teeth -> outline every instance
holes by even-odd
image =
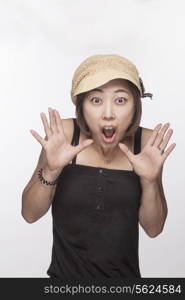
[[[106,126],[102,128],[103,133],[104,132],[108,132],[106,133],[110,132],[108,133],[115,132],[115,128],[110,126]]]
[[[103,127],[103,129],[115,129],[112,127],[110,127],[106,126],[108,127]]]
[[[116,130],[112,127],[108,127],[107,125],[107,127],[103,127],[103,130],[102,130],[105,136],[108,137],[112,137],[115,131]]]

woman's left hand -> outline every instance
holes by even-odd
[[[120,148],[125,154],[131,163],[136,174],[140,176],[141,180],[145,181],[150,182],[156,181],[159,175],[164,162],[170,153],[172,152],[176,145],[175,143],[171,144],[165,151],[165,149],[173,133],[172,129],[167,130],[170,124],[166,123],[161,129],[162,124],[158,124],[154,129],[149,139],[144,147],[140,153],[135,155],[128,148],[125,144],[121,143],[118,144]]]

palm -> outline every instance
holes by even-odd
[[[149,147],[147,147],[143,149],[143,150],[140,154],[136,155],[135,154],[135,158],[133,162],[133,167],[135,172],[140,176],[152,181],[155,178],[159,175],[160,168],[162,164],[161,155],[159,151],[151,147],[149,150]]]
[[[84,147],[82,146],[84,145],[80,144],[77,146],[73,146],[67,141],[66,136],[64,139],[59,133],[57,136],[57,134],[51,138],[46,144],[45,146],[46,156],[48,163],[48,167],[49,165],[50,169],[55,169],[58,167],[68,164],[68,162],[72,160],[75,155],[80,151],[77,150]]]
[[[172,151],[175,148],[176,144],[174,144],[170,145],[168,149],[165,151],[164,150],[166,147],[173,132],[172,129],[168,131],[165,137],[164,136],[166,131],[168,127],[167,124],[161,129],[160,133],[158,133],[159,129],[162,127],[158,124],[154,129],[152,134],[148,141],[142,150],[139,154],[135,155],[130,151],[126,145],[119,143],[120,148],[127,156],[132,165],[134,170],[140,177],[149,181],[153,181],[156,180],[160,172],[162,166],[164,162],[167,157]]]
[[[50,120],[50,126],[44,113],[41,114],[42,121],[44,126],[44,128],[46,135],[46,139],[43,139],[37,132],[32,130],[32,134],[39,142],[43,147],[46,153],[47,164],[50,170],[53,170],[62,168],[70,162],[77,153],[81,151],[85,148],[89,146],[93,141],[92,139],[87,139],[76,146],[72,146],[68,141],[65,135],[63,130],[62,121],[59,114],[57,110],[49,110]]]

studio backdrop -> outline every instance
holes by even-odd
[[[0,0],[0,107],[1,115],[0,119],[1,137],[0,157],[1,175],[0,244],[0,277],[47,277],[46,272],[51,259],[52,237],[52,228],[51,209],[37,222],[30,224],[25,221],[21,214],[22,192],[32,175],[37,163],[42,146],[31,136],[30,129],[36,130],[41,136],[45,135],[40,116],[41,111],[47,113],[48,107],[57,108],[62,118],[70,118],[75,117],[75,107],[70,99],[71,82],[74,70],[86,57],[97,54],[117,54],[128,58],[136,65],[145,84],[146,91],[153,93],[153,100],[146,98],[142,99],[142,115],[141,126],[153,129],[157,123],[164,123],[169,122],[174,131],[170,144],[176,142],[176,148],[166,161],[163,172],[163,185],[168,207],[168,214],[163,231],[154,238],[150,238],[139,226],[139,252],[141,273],[143,277],[185,277],[185,201],[184,196],[185,168],[185,142],[184,133],[185,123],[184,119],[185,103],[184,95],[185,77],[185,61],[184,57],[185,49],[185,4],[183,0],[174,1],[170,0],[97,0],[91,1],[77,0]]]

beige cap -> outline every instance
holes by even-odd
[[[74,73],[72,81],[71,97],[74,104],[76,105],[76,96],[81,93],[89,91],[102,85],[106,83],[111,80],[120,78],[122,79],[126,79],[132,82],[139,89],[141,97],[148,97],[152,98],[152,93],[145,93],[145,89],[142,80],[139,76],[138,70],[134,64],[129,60],[123,57],[116,54],[99,54],[97,55],[91,56],[84,60],[78,67]]]

